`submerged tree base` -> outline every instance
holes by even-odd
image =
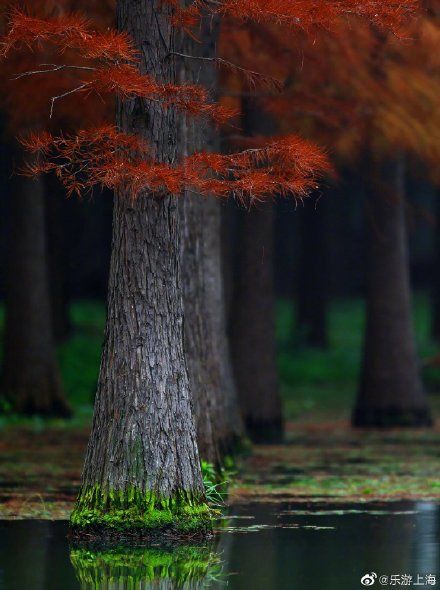
[[[421,407],[417,408],[399,408],[394,406],[384,407],[385,408],[363,407],[355,408],[352,418],[352,424],[356,427],[378,427],[382,428],[393,427],[430,427],[433,423],[429,410]]]
[[[178,539],[190,536],[205,537],[211,535],[216,513],[202,499],[198,499],[188,494],[182,493],[171,498],[161,499],[153,493],[146,493],[133,489],[121,491],[104,491],[99,486],[82,491],[70,519],[70,535],[75,538],[88,537],[94,537],[123,538],[127,537],[150,538],[165,536]]]

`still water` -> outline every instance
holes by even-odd
[[[251,504],[230,508],[231,516],[214,540],[204,545],[179,547],[139,546],[70,547],[66,539],[67,523],[42,521],[0,521],[0,590],[139,590],[143,589],[192,590],[227,588],[233,590],[351,590],[367,587],[361,584],[361,578],[365,575],[364,583],[380,588],[406,586],[421,588],[440,587],[439,550],[439,513],[438,504],[427,502],[355,505]]]

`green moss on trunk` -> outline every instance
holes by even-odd
[[[197,498],[190,494],[182,492],[171,497],[161,498],[152,492],[143,492],[134,488],[123,490],[103,490],[99,485],[82,490],[70,520],[71,528],[74,534],[99,532],[106,530],[111,534],[130,534],[145,536],[163,531],[178,536],[195,533],[207,534],[211,532],[215,512],[210,509],[203,498]]]

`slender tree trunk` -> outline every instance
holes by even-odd
[[[183,250],[183,275],[185,310],[185,350],[194,402],[199,452],[203,459],[220,466],[224,456],[232,452],[235,441],[241,436],[241,423],[230,361],[229,345],[226,332],[226,318],[222,266],[220,203],[215,199],[188,193],[180,203],[184,231]],[[215,56],[218,25],[215,19],[205,17],[202,21],[199,44],[189,37],[185,39],[186,48],[185,53],[190,55],[211,58]],[[211,126],[184,119],[183,126],[187,153],[216,148],[215,134]],[[187,60],[182,63],[182,79],[190,82],[202,84],[212,91],[217,87],[216,72],[212,64],[195,60]]]
[[[69,417],[70,411],[63,393],[54,344],[48,276],[45,212],[45,193],[44,184],[41,179],[33,180],[17,175],[13,180],[10,207],[10,218],[9,253],[7,265],[6,294],[6,308],[4,358],[2,377],[2,390],[4,395],[10,402],[14,411],[20,414]]]
[[[437,191],[436,210],[436,227],[435,242],[434,261],[432,273],[433,286],[432,293],[432,337],[436,342],[440,342],[440,274],[439,270],[440,266],[440,191]]]
[[[262,203],[252,207],[249,211],[241,211],[241,221],[239,229],[240,241],[238,248],[237,276],[231,316],[231,346],[234,372],[237,384],[239,401],[245,426],[254,442],[276,442],[283,438],[283,427],[281,401],[279,391],[276,361],[274,287],[274,203]],[[244,133],[248,135],[268,133],[271,121],[264,117],[253,100],[245,99],[242,104]]]
[[[304,203],[304,207],[299,211],[300,255],[299,265],[295,288],[297,294],[296,301],[296,338],[300,344],[320,348],[326,348],[328,344],[327,325],[327,296],[328,288],[327,273],[328,263],[327,256],[325,203],[320,201],[316,203],[314,199]]]
[[[186,530],[209,528],[209,514],[205,504],[188,376],[183,343],[183,302],[181,268],[181,224],[176,197],[142,194],[134,202],[122,190],[115,198],[107,321],[92,431],[87,451],[81,491],[71,521],[74,528],[103,527],[114,532],[127,529],[145,534],[154,529],[170,529],[178,534]],[[181,50],[169,21],[169,8],[159,0],[117,0],[117,16],[119,28],[131,34],[140,50],[140,69],[165,82],[176,82],[176,66],[169,53]],[[177,157],[177,118],[172,109],[164,110],[156,103],[132,99],[119,106],[118,123],[123,131],[137,133],[151,144],[157,160],[171,162]]]
[[[211,329],[211,333],[215,339],[216,361],[219,367],[220,379],[220,395],[222,416],[216,426],[222,434],[220,439],[223,456],[234,452],[242,439],[244,433],[232,363],[230,343],[227,332],[227,322],[226,299],[224,280],[224,271],[222,255],[223,251],[222,246],[221,211],[220,202],[213,199],[205,202],[204,221],[204,242],[207,255],[204,260],[207,289],[207,305]]]
[[[408,254],[404,204],[404,185],[405,171],[403,157],[397,157],[381,170],[377,162],[372,161],[369,171],[369,209],[370,225],[369,268],[366,325],[363,365],[359,394],[353,416],[353,423],[357,426],[423,426],[431,424],[430,414],[419,376],[411,313]],[[389,183],[392,193],[387,194],[384,181]]]
[[[239,395],[239,400],[245,425],[254,442],[276,442],[281,439],[283,430],[281,404],[279,395],[276,359],[273,278],[273,246],[274,210],[272,203],[266,203],[243,213],[242,218],[238,282],[236,288],[231,327],[233,360]]]

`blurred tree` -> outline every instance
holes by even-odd
[[[69,323],[66,292],[65,261],[63,254],[59,203],[60,185],[51,177],[33,182],[16,174],[11,182],[8,250],[9,254],[5,267],[5,283],[6,289],[4,355],[1,380],[1,390],[14,412],[67,417],[71,413],[63,392],[54,343],[64,339],[69,331]],[[25,53],[15,53],[10,60],[1,62],[4,92],[1,98],[2,108],[7,116],[7,135],[22,135],[32,129],[39,128],[47,118],[48,100],[55,88],[69,86],[68,77],[55,84],[46,78],[36,94],[34,81],[29,78],[16,81],[12,79],[17,72],[36,68],[36,55]],[[92,115],[91,105],[68,102],[55,115],[51,122],[52,128],[86,122]],[[80,4],[75,0],[56,2],[49,0],[36,0],[31,9],[44,15],[61,15]],[[18,0],[1,0],[0,14],[3,24],[7,18],[7,10],[24,4]],[[13,144],[16,173],[22,166],[23,154],[20,146]],[[105,7],[94,0],[90,5],[90,12],[105,17]],[[44,56],[47,61],[56,60],[54,53],[47,48]]]
[[[237,279],[231,313],[231,345],[234,370],[238,388],[239,401],[246,428],[252,440],[257,443],[270,442],[279,442],[283,436],[283,422],[276,361],[274,279],[274,202],[266,202],[255,205],[252,209],[240,211],[238,234],[239,238],[237,257]],[[247,97],[242,99],[243,132],[246,136],[253,137],[273,132],[273,123],[262,111],[254,99]]]
[[[284,131],[298,130],[310,138],[331,146],[340,162],[350,162],[362,167],[361,158],[373,163],[396,161],[396,154],[405,153],[424,161],[435,170],[439,159],[439,144],[435,121],[439,116],[438,101],[439,90],[438,57],[439,28],[435,11],[421,12],[404,34],[405,40],[354,19],[348,29],[344,20],[332,34],[316,35],[311,41],[307,34],[295,41],[281,36],[269,27],[249,27],[247,33],[251,41],[226,45],[231,53],[239,53],[242,64],[249,68],[257,67],[255,53],[248,50],[256,43],[261,47],[258,55],[269,55],[276,64],[275,73],[284,83],[285,92],[281,94],[267,93],[266,108],[275,115]],[[427,401],[422,393],[411,324],[406,247],[406,235],[402,196],[390,198],[388,189],[377,178],[369,184],[369,193],[374,189],[379,195],[370,196],[370,229],[372,249],[367,309],[367,324],[364,365],[364,377],[354,420],[356,424],[384,425],[388,423],[421,425],[430,423]],[[381,339],[385,332],[395,348],[384,355]],[[400,297],[394,307],[394,298],[377,305],[385,297],[397,293]],[[376,200],[381,196],[389,204],[379,209]],[[396,192],[396,174],[390,174],[392,191]],[[386,254],[393,255],[393,272],[388,272],[390,263]],[[359,407],[366,407],[371,396],[370,412],[362,412]],[[405,396],[400,395],[401,383],[407,382]],[[377,391],[382,391],[380,406],[372,410],[378,400]],[[375,236],[375,224],[381,227],[382,237]],[[366,171],[381,177],[376,164],[376,171]],[[383,240],[382,251],[379,255],[379,240]],[[381,275],[381,283],[373,278]]]
[[[6,307],[3,368],[2,373],[2,392],[15,412],[23,414],[68,417],[71,412],[64,397],[57,362],[53,335],[49,288],[45,223],[45,200],[44,179],[34,180],[16,176],[11,184],[9,253],[7,259]]]
[[[304,203],[303,208],[298,212],[299,218],[299,234],[300,242],[299,267],[295,280],[296,302],[295,325],[295,333],[294,340],[302,345],[326,349],[328,344],[327,323],[327,303],[329,295],[328,268],[329,263],[327,234],[328,230],[328,223],[327,208],[329,204],[325,202],[329,195],[324,193],[319,199]]]
[[[370,224],[370,233],[366,328],[360,388],[353,416],[354,426],[424,426],[432,424],[420,377],[411,314],[408,251],[405,217],[405,166],[403,157],[396,155],[393,161],[382,163],[371,157],[368,163],[366,183],[368,188],[367,212]]]
[[[179,203],[182,216],[183,238],[183,277],[185,312],[185,351],[195,412],[198,446],[201,457],[217,466],[221,465],[225,456],[230,455],[243,434],[231,365],[229,347],[226,331],[226,316],[222,261],[219,200],[206,198],[188,191]],[[192,58],[182,58],[183,81],[197,82],[215,93],[217,85],[217,74],[210,61],[215,58],[218,32],[218,20],[207,14],[202,18],[197,43],[190,35],[185,39],[185,54]],[[212,126],[200,126],[198,121],[183,120],[183,134],[186,139],[186,150],[198,151],[205,149],[217,151],[218,141]]]

